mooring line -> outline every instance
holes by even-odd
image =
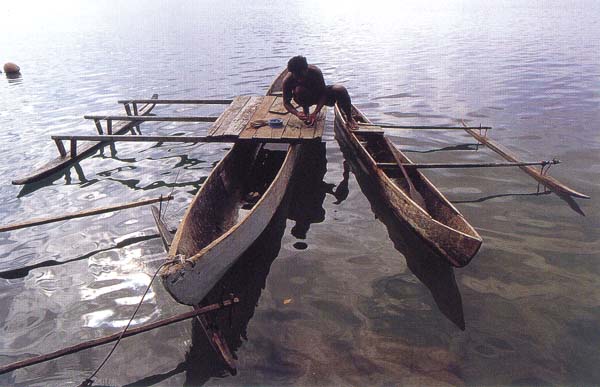
[[[123,336],[131,324],[134,318],[142,304],[145,297],[150,289],[153,282],[156,277],[164,265],[165,266],[171,262],[163,262],[158,268],[155,272],[142,297],[126,326],[121,333],[114,345],[100,365],[97,368],[90,377],[86,378],[78,387],[88,387],[93,385],[93,379],[96,375],[106,363],[112,355],[116,349],[123,337]]]

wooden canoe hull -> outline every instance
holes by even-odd
[[[298,159],[301,146],[300,144],[290,145],[279,172],[261,198],[247,214],[224,234],[220,236],[182,263],[177,261],[177,254],[186,255],[190,253],[179,246],[193,244],[194,232],[187,232],[201,215],[196,209],[203,200],[212,200],[208,197],[217,194],[227,195],[227,184],[222,184],[223,176],[228,175],[228,167],[235,164],[231,161],[241,153],[252,153],[252,149],[237,149],[243,144],[236,144],[232,149],[215,168],[191,204],[177,233],[171,248],[170,255],[175,263],[166,267],[161,273],[163,284],[174,299],[182,304],[193,305],[198,304],[237,260],[240,255],[256,240],[269,223],[283,199]],[[201,226],[196,230],[201,233],[203,227]]]
[[[45,178],[89,156],[108,143],[102,142],[89,142],[84,144],[78,144],[78,151],[76,157],[71,157],[70,153],[64,156],[60,156],[54,159],[37,169],[31,172],[26,176],[13,180],[11,184],[18,185],[22,185],[35,182]],[[126,134],[126,133],[141,122],[134,121],[117,121],[113,123],[113,134],[120,135]],[[149,114],[155,105],[153,104],[146,104],[140,108],[139,115],[145,115]],[[151,99],[157,99],[158,95],[154,94]]]
[[[278,145],[285,148],[285,156],[277,167],[277,172],[258,200],[247,213],[241,212],[240,207],[244,195],[242,183],[255,164],[261,146],[253,143],[237,143],[215,167],[189,206],[173,240],[168,259],[170,263],[162,269],[160,274],[164,287],[175,300],[183,304],[198,305],[215,285],[264,230],[282,202],[303,148],[307,146],[302,144]],[[272,95],[281,91],[281,82],[288,71],[284,71],[274,80],[266,95]],[[257,169],[258,175],[262,175],[260,165]]]
[[[388,206],[398,220],[407,225],[418,235],[435,251],[450,262],[454,266],[459,267],[466,266],[478,251],[482,243],[482,239],[479,235],[460,213],[431,183],[428,179],[417,170],[409,170],[409,175],[428,205],[427,211],[418,206],[388,175],[382,168],[378,167],[376,163],[365,147],[361,145],[358,138],[346,128],[345,121],[336,105],[335,110],[335,129],[336,137],[342,146],[346,147],[356,159],[358,165],[364,173],[370,176],[379,193],[381,198]],[[388,149],[406,163],[412,163],[404,154],[392,146]],[[380,136],[377,140],[383,143],[387,143],[383,133],[372,133],[373,138]],[[436,216],[446,221],[436,220],[430,213],[444,212]],[[363,118],[366,123],[370,122],[356,110]]]

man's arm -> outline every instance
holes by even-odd
[[[314,124],[319,113],[327,101],[326,87],[323,75],[321,71],[318,67],[312,65],[308,68],[313,72],[314,78],[314,85],[317,95],[319,96],[316,108],[310,115],[308,119],[310,124]]]
[[[291,103],[292,97],[292,84],[291,80],[292,76],[289,72],[285,77],[282,83],[283,99],[283,103],[286,110],[290,113],[296,116],[299,116],[299,113],[297,109],[295,109]]]

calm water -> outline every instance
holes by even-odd
[[[551,170],[552,175],[593,198],[578,201],[586,216],[580,216],[555,195],[535,196],[536,183],[518,170],[431,170],[426,175],[454,202],[485,239],[483,248],[468,267],[451,271],[407,233],[385,225],[386,213],[367,199],[334,139],[331,117],[325,134],[326,154],[313,154],[294,196],[221,287],[245,297],[226,334],[238,357],[238,376],[229,376],[189,321],[125,340],[96,380],[103,385],[449,385],[591,385],[600,383],[600,274],[599,137],[600,107],[600,3],[593,1],[404,2],[393,6],[376,0],[364,8],[339,2],[149,1],[56,1],[4,5],[0,18],[0,62],[14,61],[22,67],[21,79],[0,78],[0,143],[2,147],[0,209],[3,224],[166,194],[173,190],[176,200],[168,206],[167,221],[176,226],[193,194],[228,147],[224,145],[120,144],[41,184],[27,187],[13,186],[10,181],[57,154],[49,134],[94,134],[93,124],[81,119],[84,113],[118,110],[117,99],[130,97],[227,98],[242,94],[262,94],[290,56],[302,53],[322,68],[328,82],[343,82],[356,103],[372,120],[409,124],[454,124],[460,119],[494,127],[491,135],[526,160],[560,158],[563,164]],[[125,325],[164,255],[148,207],[0,234],[0,362],[4,364],[112,333]],[[392,132],[393,140],[417,162],[470,162],[499,160],[488,150],[465,146],[475,142],[462,132]],[[0,385],[35,386],[76,386],[96,368],[109,349],[105,346],[0,376]],[[142,305],[135,325],[189,310],[171,300],[157,282]],[[207,126],[149,123],[141,127],[145,134],[202,134]],[[178,107],[157,107],[157,114],[219,114],[219,108]]]

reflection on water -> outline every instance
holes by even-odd
[[[326,194],[332,192],[332,185],[324,182],[323,179],[327,170],[326,161],[326,148],[324,143],[319,142],[308,144],[303,147],[299,162],[299,167],[294,173],[293,193],[288,214],[288,218],[296,222],[291,232],[297,239],[305,239],[311,224],[323,222],[325,218],[325,210],[322,205]]]
[[[36,185],[21,187],[8,183],[31,168],[57,156],[50,134],[95,134],[95,127],[81,115],[101,111],[122,114],[118,99],[146,97],[155,93],[164,98],[228,98],[244,94],[262,95],[289,57],[301,53],[322,69],[327,83],[344,83],[358,107],[372,120],[407,125],[454,125],[462,119],[494,127],[492,137],[526,160],[558,158],[564,162],[551,175],[594,198],[578,202],[586,216],[579,216],[556,195],[530,195],[537,184],[519,170],[428,170],[423,172],[480,232],[485,244],[468,267],[453,271],[440,266],[400,228],[389,226],[357,185],[332,137],[331,113],[325,134],[327,163],[308,167],[304,172],[315,180],[291,206],[276,259],[272,262],[252,318],[243,329],[249,340],[237,348],[239,373],[234,377],[212,378],[219,371],[194,373],[185,361],[192,334],[189,322],[131,338],[116,353],[102,384],[121,385],[160,374],[158,385],[182,385],[206,380],[206,384],[253,385],[494,385],[525,384],[597,385],[600,338],[597,334],[600,233],[600,184],[597,178],[600,138],[596,130],[600,109],[598,47],[600,3],[588,0],[531,2],[419,1],[357,3],[289,0],[283,8],[268,1],[201,1],[182,0],[174,4],[163,0],[87,2],[62,0],[47,3],[28,1],[5,3],[0,19],[3,54],[22,68],[23,76],[0,83],[0,143],[2,147],[0,213],[5,223],[136,200],[175,191],[166,216],[174,226],[210,171],[230,146],[219,144],[118,144]],[[125,278],[152,271],[165,256],[148,209],[131,211],[0,234],[0,359],[3,363],[114,332],[107,322],[126,320],[139,290]],[[471,137],[458,131],[390,131],[390,137],[417,162],[501,162],[485,148],[474,147]],[[65,385],[87,376],[107,353],[100,348],[1,376],[0,385],[30,386]],[[182,311],[159,286],[154,287],[155,298],[145,306],[140,318],[166,317]],[[206,125],[142,124],[141,129],[146,135],[204,135]],[[80,290],[114,286],[129,284],[98,298],[82,300]],[[83,326],[82,317],[109,310],[112,315],[95,329]],[[221,107],[183,107],[175,112],[187,115],[218,115]],[[103,282],[107,273],[119,283]],[[156,115],[171,114],[157,108]]]
[[[377,219],[384,223],[395,248],[405,257],[408,268],[430,291],[440,311],[451,321],[462,330],[466,329],[465,324],[461,296],[454,275],[453,269],[445,260],[430,249],[410,228],[407,224],[403,224],[393,214],[385,203],[384,197],[378,192],[375,182],[358,167],[356,156],[340,142],[345,159],[344,166],[344,176],[348,175],[351,166],[362,191],[368,200]],[[394,282],[394,278],[389,278],[380,282],[386,287]],[[401,297],[403,293],[399,292],[395,297]],[[393,293],[388,293],[387,296],[394,297]]]

